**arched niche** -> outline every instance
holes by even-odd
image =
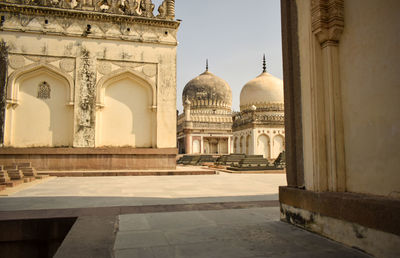
[[[157,92],[156,85],[152,82],[145,78],[142,74],[137,72],[133,70],[122,68],[124,69],[119,69],[107,75],[102,77],[97,83],[96,87],[97,91],[97,105],[100,107],[104,105],[104,95],[106,87],[112,83],[116,81],[121,80],[121,78],[129,78],[137,84],[144,87],[148,87],[151,91],[150,97],[151,101],[150,104],[152,105],[148,108],[156,109],[157,105]]]
[[[74,85],[73,78],[69,74],[65,73],[60,69],[52,65],[48,64],[30,64],[32,65],[25,66],[15,71],[8,77],[6,98],[8,104],[18,105],[19,97],[19,89],[21,78],[26,79],[30,77],[39,75],[40,74],[46,74],[49,76],[58,78],[64,81],[68,87],[68,97],[65,102],[70,105],[73,105],[74,101]]]
[[[242,136],[240,138],[240,153],[245,154],[246,150],[245,149],[245,138],[246,137]]]
[[[270,141],[269,137],[265,134],[262,134],[258,136],[257,141],[257,154],[265,156],[263,157],[265,158],[270,158]]]
[[[272,158],[277,158],[280,153],[285,150],[285,146],[284,141],[285,143],[284,136],[280,134],[277,134],[273,139],[273,153]]]
[[[199,154],[201,151],[200,146],[201,148],[200,143],[200,141],[196,139],[193,141],[193,153],[195,154]]]
[[[7,95],[7,102],[5,130],[5,145],[16,147],[38,147],[47,146],[51,147],[60,146],[72,146],[73,138],[73,82],[71,77],[55,67],[47,64],[27,66],[17,70],[11,74],[8,80]]]
[[[248,135],[246,137],[246,154],[248,155],[252,153],[250,153],[252,145],[251,142],[251,137],[252,136]]]
[[[123,146],[149,148],[150,147],[156,147],[156,87],[138,73],[124,69],[109,76],[102,77],[97,84],[97,106],[98,106],[96,118],[96,146]]]

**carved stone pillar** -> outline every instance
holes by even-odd
[[[323,139],[316,139],[325,146],[318,145],[324,149],[325,155],[321,155],[316,159],[325,159],[323,160],[318,160],[319,167],[317,165],[319,186],[316,188],[322,191],[345,191],[346,187],[343,121],[341,97],[339,53],[339,40],[343,30],[344,24],[344,0],[313,0],[311,8],[312,18],[312,31],[320,45],[322,53],[319,61],[322,66],[316,72],[322,74],[319,85],[315,85],[317,89],[315,94],[316,102],[322,104],[324,108],[316,108],[314,112],[319,112],[314,120],[315,128]],[[318,118],[323,118],[323,121],[318,121]]]
[[[5,42],[4,41],[0,41],[0,146],[2,146],[4,142],[4,132],[5,120],[6,98],[6,84],[7,80],[8,62],[8,48]]]
[[[75,104],[74,131],[74,147],[95,147],[95,131],[96,125],[95,121],[96,105],[96,61],[92,54],[87,50],[83,48],[81,55],[77,60],[77,66],[78,66],[76,79],[75,100],[76,106]]]

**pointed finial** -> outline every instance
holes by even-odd
[[[206,71],[208,71],[208,67],[209,67],[208,63],[208,59],[206,59]]]
[[[263,58],[263,73],[266,73],[267,72],[266,65],[266,58],[264,53]]]

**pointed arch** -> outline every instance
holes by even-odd
[[[7,88],[7,96],[6,94],[7,101],[13,104],[19,104],[19,82],[28,78],[42,74],[46,74],[53,77],[66,81],[68,88],[68,93],[69,91],[67,102],[71,106],[74,102],[74,82],[72,77],[58,68],[52,65],[48,64],[32,64],[23,67],[15,71],[8,77]]]
[[[271,153],[270,152],[270,137],[267,135],[263,133],[264,134],[260,134],[257,139],[257,154],[260,154],[264,156],[264,158],[270,158]]]
[[[109,85],[120,80],[128,78],[132,80],[142,87],[148,87],[151,91],[151,100],[150,98],[151,107],[149,107],[153,109],[157,107],[157,92],[156,85],[150,81],[141,74],[135,71],[130,69],[122,68],[102,77],[97,83],[96,87],[97,89],[97,106],[104,106],[105,88]]]

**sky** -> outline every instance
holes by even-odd
[[[178,32],[177,67],[177,109],[182,113],[182,91],[187,82],[204,72],[206,59],[209,59],[209,71],[228,82],[232,90],[232,107],[233,111],[239,111],[240,99],[240,92],[243,86],[262,72],[262,55],[266,54],[268,72],[277,77],[282,79],[282,56],[281,35],[280,0],[176,0],[176,19],[182,20]],[[157,9],[162,0],[152,0]]]

